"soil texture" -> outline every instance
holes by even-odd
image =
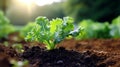
[[[28,60],[30,64],[29,63],[28,67],[120,67],[120,39],[93,39],[81,40],[77,40],[73,39],[67,40],[62,41],[61,43],[57,45],[57,49],[51,50],[49,51],[45,49],[45,45],[41,44],[43,43],[33,42],[27,42],[23,40],[18,37],[18,33],[13,33],[6,39],[4,38],[0,39],[0,67],[10,67],[13,65],[10,63],[11,59],[20,60],[20,61],[28,59],[26,60]],[[19,53],[13,48],[12,47],[13,44],[21,44],[23,46],[24,50],[24,52],[23,53]],[[8,46],[5,46],[5,42],[7,42]]]
[[[104,54],[102,53],[99,53],[99,54],[93,51],[86,51],[81,53],[71,50],[66,50],[65,48],[61,47],[57,49],[52,50],[48,51],[50,50],[46,50],[42,48],[35,46],[37,47],[33,47],[26,50],[22,55],[23,58],[29,60],[33,67],[102,67],[100,66],[105,67],[106,67],[106,65],[101,63],[108,57]]]

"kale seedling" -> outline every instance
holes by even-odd
[[[56,44],[60,43],[62,41],[66,38],[70,36],[75,37],[78,35],[79,35],[79,34],[81,30],[80,28],[76,29],[75,28],[73,24],[73,18],[68,17],[64,17],[63,19],[58,18],[54,19],[53,18],[50,22],[46,17],[40,17],[36,18],[36,21],[35,21],[37,25],[35,27],[34,26],[30,32],[29,31],[27,37],[26,35],[26,40],[33,41],[37,41],[41,42],[45,44],[47,49],[50,50],[54,49],[56,48]]]
[[[13,44],[12,47],[19,53],[20,53],[24,52],[22,44],[16,43],[17,44]]]

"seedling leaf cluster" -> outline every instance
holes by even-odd
[[[78,36],[81,30],[80,28],[76,29],[75,28],[73,23],[73,21],[74,23],[73,18],[69,17],[65,17],[62,19],[58,18],[54,19],[53,18],[50,22],[48,18],[44,17],[40,17],[36,18],[36,21],[35,21],[37,25],[35,27],[34,26],[30,32],[29,31],[27,37],[26,35],[26,40],[33,41],[37,41],[41,42],[45,44],[47,49],[50,50],[55,49],[56,45],[57,44],[64,40],[65,38],[70,36],[74,37]]]

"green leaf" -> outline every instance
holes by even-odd
[[[63,23],[62,19],[58,18],[55,18],[57,19],[52,19],[54,20],[50,21],[50,33],[53,34],[55,34],[53,33],[57,31],[55,30],[60,30],[57,28],[61,27],[62,23]]]

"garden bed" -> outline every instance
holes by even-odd
[[[5,64],[1,63],[4,62],[5,62],[7,66],[2,66],[5,67],[10,67],[13,65],[10,62],[11,59],[20,60],[26,60],[26,58],[29,62],[30,63],[28,67],[32,66],[33,67],[111,67],[119,67],[120,65],[120,39],[96,39],[78,40],[71,39],[69,40],[65,40],[61,42],[61,43],[57,45],[57,49],[48,51],[49,50],[46,50],[44,45],[40,43],[35,43],[37,42],[33,43],[32,42],[32,46],[31,46],[31,42],[20,41],[20,42],[11,41],[7,40],[8,44],[19,43],[23,45],[24,47],[24,53],[17,53],[17,51],[15,51],[15,49],[10,46],[8,47],[3,46],[3,43],[0,44],[0,63],[1,61],[0,66]],[[34,48],[33,46],[34,43]]]

